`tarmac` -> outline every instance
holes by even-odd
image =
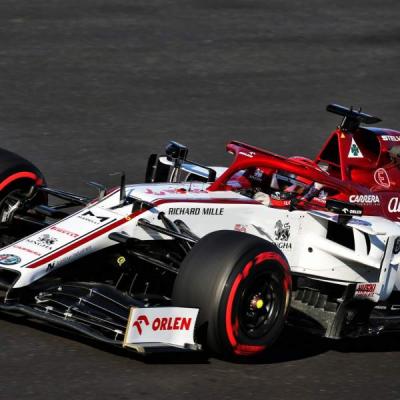
[[[314,156],[329,133],[340,122],[336,115],[325,113],[327,103],[351,105],[383,118],[382,126],[400,129],[399,113],[400,105],[400,2],[393,0],[343,1],[328,2],[319,0],[303,2],[275,0],[74,0],[1,0],[0,5],[0,128],[1,146],[27,157],[45,173],[49,186],[85,194],[94,192],[85,182],[94,180],[114,187],[119,182],[110,173],[125,170],[129,182],[142,182],[148,154],[162,152],[169,139],[188,144],[190,159],[209,165],[227,165],[231,160],[224,147],[233,138],[285,155]],[[398,335],[329,342],[287,328],[280,342],[257,364],[239,364],[208,357],[164,357],[146,360],[101,346],[67,333],[16,317],[0,316],[0,399],[142,399],[211,398],[223,399],[254,398],[283,399],[400,399],[400,343]]]

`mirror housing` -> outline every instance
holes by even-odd
[[[175,160],[179,160],[183,161],[186,160],[188,153],[188,148],[185,146],[179,143],[174,141],[170,141],[165,150],[166,155],[169,161]]]

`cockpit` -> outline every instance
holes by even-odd
[[[226,181],[225,188],[228,190],[233,190],[253,199],[260,202],[265,205],[279,207],[285,207],[289,206],[291,200],[297,198],[302,198],[309,200],[316,197],[325,198],[327,194],[322,190],[323,186],[311,180],[286,171],[259,167],[249,167],[234,172]]]

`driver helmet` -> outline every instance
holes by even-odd
[[[304,194],[313,182],[313,181],[303,177],[297,176],[295,174],[284,171],[278,171],[272,175],[271,184],[271,188],[279,192],[295,194],[301,195]]]

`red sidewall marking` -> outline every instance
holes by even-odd
[[[10,184],[16,180],[25,178],[30,179],[36,182],[38,179],[37,175],[31,172],[19,172],[12,175],[11,175],[4,180],[0,183],[0,190],[2,190]]]
[[[242,274],[244,279],[245,278],[248,276],[249,272],[252,267],[254,263],[254,260],[249,261],[248,263],[243,270]]]
[[[274,260],[284,267],[285,271],[284,288],[286,293],[291,284],[291,280],[289,272],[289,267],[285,259],[277,253],[271,252],[264,252],[257,255],[254,259],[247,263],[242,272],[239,273],[235,279],[228,297],[225,319],[226,331],[228,339],[236,355],[253,355],[264,350],[268,346],[262,345],[245,345],[238,343],[236,338],[238,331],[238,322],[237,317],[232,324],[232,314],[233,304],[239,284],[247,277],[252,267],[253,267],[267,260]]]
[[[235,354],[243,356],[250,356],[261,352],[265,350],[267,346],[246,345],[239,344],[238,344],[235,349]]]
[[[271,259],[275,260],[284,267],[285,270],[284,281],[283,281],[285,292],[287,292],[291,286],[292,282],[290,272],[290,268],[287,262],[283,257],[276,253],[271,253],[267,252],[269,253],[263,253],[259,254],[256,258],[256,265],[266,260],[271,260]]]
[[[266,260],[270,260],[272,259],[277,261],[284,267],[286,271],[290,271],[289,266],[286,260],[280,255],[276,253],[272,252],[264,252],[256,256],[255,260],[255,264],[257,265],[262,262]]]
[[[234,334],[234,324],[232,324],[232,311],[233,301],[238,287],[240,283],[243,279],[243,276],[241,272],[236,278],[232,286],[232,288],[228,298],[228,300],[226,312],[226,331],[228,338],[229,341],[231,345],[234,349],[236,348],[238,343]]]

